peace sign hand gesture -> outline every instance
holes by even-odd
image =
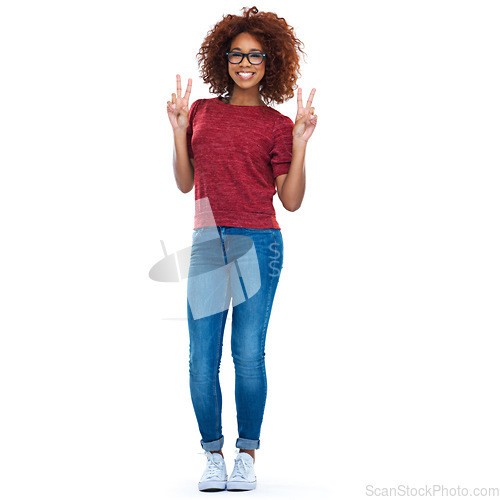
[[[177,84],[177,95],[172,92],[172,101],[167,101],[167,108],[168,116],[174,131],[179,130],[186,130],[189,124],[188,118],[189,108],[189,98],[191,93],[192,83],[192,79],[189,77],[186,91],[184,97],[182,97],[181,77],[178,73],[176,76]]]
[[[305,145],[314,131],[317,123],[317,117],[314,113],[315,108],[311,106],[316,89],[313,88],[311,92],[305,108],[303,107],[302,98],[302,89],[298,87],[297,96],[297,103],[298,105],[297,114],[293,131],[293,137],[294,141],[302,141]]]

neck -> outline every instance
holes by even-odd
[[[232,94],[229,99],[229,103],[233,105],[250,106],[266,106],[256,88],[252,89],[242,89],[235,85],[232,90]]]

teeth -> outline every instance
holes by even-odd
[[[254,73],[249,72],[251,73],[247,73],[240,72],[236,73],[243,76],[249,76],[253,74]]]

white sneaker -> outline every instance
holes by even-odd
[[[235,459],[235,463],[234,468],[227,482],[227,490],[252,490],[256,488],[256,478],[254,470],[254,461],[251,455],[245,452],[239,452],[236,450],[237,455]]]
[[[198,485],[200,491],[216,491],[225,490],[226,486],[227,478],[226,465],[223,457],[218,453],[212,453],[208,451],[203,452],[207,458],[207,464]]]

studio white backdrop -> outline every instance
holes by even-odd
[[[255,2],[259,10],[276,12],[293,26],[307,53],[298,83],[306,99],[313,87],[318,124],[306,152],[307,187],[303,206],[295,213],[285,211],[276,195],[275,205],[284,240],[284,265],[269,325],[266,347],[268,395],[256,465],[259,487],[251,495],[261,498],[313,499],[374,497],[393,487],[423,495],[425,488],[499,488],[499,298],[500,131],[499,6],[495,1],[322,1]],[[196,54],[205,35],[224,14],[238,14],[254,2],[120,2],[103,0],[80,2],[17,2],[3,5],[0,18],[1,64],[1,222],[0,469],[0,498],[9,499],[194,498],[204,464],[197,425],[189,394],[186,281],[163,283],[149,279],[149,269],[164,257],[162,240],[169,255],[191,245],[195,191],[183,195],[176,187],[172,168],[173,138],[165,107],[180,73],[184,86],[193,78],[191,101],[212,96],[199,77]],[[231,469],[237,432],[228,312],[221,372],[226,463]],[[295,98],[276,108],[295,120]]]

